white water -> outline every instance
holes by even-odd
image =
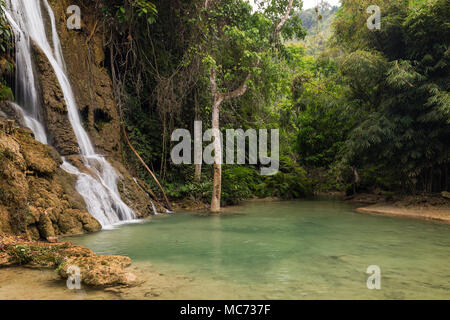
[[[159,215],[160,214],[157,210],[157,209],[154,204],[153,201],[151,201],[152,207],[154,214],[155,215]]]
[[[20,27],[15,21],[10,14],[6,10],[5,14],[11,25],[14,33],[16,41],[15,45],[16,49],[16,92],[15,96],[18,103],[28,110],[28,114],[36,120],[39,120],[39,103],[37,90],[35,84],[35,80],[32,63],[31,54],[30,41],[28,35],[23,32]],[[16,104],[21,110],[21,107]]]
[[[26,126],[32,130],[37,140],[44,144],[48,143],[45,130],[40,121],[38,95],[35,83],[35,80],[32,63],[29,37],[21,31],[20,27],[16,24],[14,20],[8,12],[4,12],[12,27],[16,41],[16,63],[17,67],[16,74],[16,100],[23,105],[21,106],[16,103],[10,102],[10,104],[16,111],[22,115]]]
[[[108,190],[104,183],[100,183],[90,175],[81,172],[75,167],[69,163],[63,158],[63,163],[61,167],[67,172],[78,176],[76,184],[76,188],[85,201],[88,210],[100,223],[104,228],[122,221],[125,221],[133,219],[126,215],[131,210],[122,201],[117,191],[112,190]],[[110,215],[104,214],[108,212],[115,212],[118,218],[111,219]]]
[[[19,112],[22,116],[24,120],[26,126],[32,130],[35,136],[35,139],[40,142],[44,144],[48,144],[47,139],[46,133],[44,128],[40,122],[30,115],[21,107],[15,103],[13,102],[9,102],[9,104]]]
[[[88,211],[105,227],[123,221],[135,219],[136,215],[121,199],[117,187],[117,174],[111,165],[101,156],[96,153],[87,133],[81,123],[75,98],[66,72],[66,68],[58,35],[56,31],[55,17],[51,8],[46,0],[9,0],[7,16],[16,31],[18,58],[17,62],[19,71],[17,75],[18,81],[26,99],[25,104],[30,105],[36,115],[33,119],[38,120],[38,98],[31,60],[31,39],[40,48],[47,58],[51,65],[57,78],[64,96],[68,112],[68,117],[73,129],[79,145],[84,165],[93,176],[84,173],[65,161],[62,167],[68,172],[78,176],[76,188],[85,201]],[[43,4],[50,19],[53,48],[48,42],[41,5]]]

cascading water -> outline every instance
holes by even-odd
[[[67,107],[69,120],[76,136],[84,165],[92,175],[83,173],[65,160],[61,167],[71,174],[77,175],[76,189],[84,199],[88,210],[104,227],[123,221],[133,220],[137,217],[132,210],[122,201],[117,188],[117,174],[111,165],[101,156],[96,153],[87,133],[81,123],[75,98],[66,72],[66,68],[59,39],[57,32],[54,14],[47,0],[9,0],[6,15],[12,26],[16,35],[17,61],[18,70],[17,75],[17,87],[23,100],[22,104],[31,109],[31,118],[39,123],[39,99],[35,84],[35,77],[33,72],[31,54],[31,40],[42,50],[52,67],[62,90]],[[50,21],[53,47],[48,42],[42,10],[42,4],[47,12]],[[26,113],[22,112],[26,121]]]
[[[152,206],[152,209],[154,213],[154,215],[159,215],[160,214],[157,210],[157,209],[154,204],[152,200],[151,202]]]
[[[32,64],[30,45],[29,37],[21,31],[20,27],[16,24],[14,20],[8,12],[4,12],[11,25],[16,39],[16,63],[17,67],[16,74],[16,99],[17,103],[10,102],[10,104],[23,118],[26,126],[30,128],[34,132],[36,140],[37,140],[44,144],[47,144],[47,138],[45,130],[40,121],[39,106],[38,96],[36,87]],[[18,103],[22,105],[21,107]]]
[[[30,115],[17,104],[12,102],[8,102],[15,110],[21,114],[24,120],[26,126],[32,130],[35,136],[35,139],[40,142],[44,144],[47,144],[47,138],[45,130],[41,123],[32,116]]]

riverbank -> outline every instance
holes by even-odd
[[[17,266],[13,267],[6,267],[0,268],[0,300],[88,300],[104,299],[113,300],[120,298],[116,294],[109,292],[104,289],[98,289],[92,288],[82,285],[81,290],[71,290],[67,288],[66,283],[57,273],[50,269],[46,268],[33,268]]]
[[[426,195],[408,196],[385,194],[360,194],[345,198],[345,194],[340,192],[331,192],[327,193],[316,194],[317,199],[331,199],[363,205],[365,206],[354,209],[360,213],[417,219],[438,221],[450,224],[450,200],[440,195]],[[173,205],[176,211],[189,211],[202,212],[209,215],[209,206],[202,202],[198,202],[189,200],[174,202]],[[269,197],[265,198],[256,198],[243,200],[242,204],[222,207],[222,214],[235,211],[235,209],[247,203],[270,202],[274,202],[287,201],[280,198],[274,197]]]
[[[406,218],[418,219],[425,220],[438,221],[450,224],[450,199],[437,195],[398,196],[386,196],[362,194],[348,200],[355,203],[363,203],[368,205],[356,209],[357,212],[367,214],[381,215]]]
[[[443,222],[450,224],[450,208],[444,209],[445,208],[437,209],[439,208],[433,209],[420,207],[412,208],[400,208],[388,203],[383,204],[377,204],[355,209],[357,212],[362,213],[380,215],[409,218],[427,220],[431,220]]]

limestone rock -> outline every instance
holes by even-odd
[[[120,148],[120,122],[114,98],[114,94],[111,79],[104,65],[105,58],[102,28],[102,24],[97,21],[99,12],[93,10],[83,11],[83,27],[81,31],[68,30],[65,21],[67,7],[71,5],[86,6],[86,0],[55,0],[49,1],[57,19],[56,23],[69,76],[83,123],[96,149],[102,154],[117,155]]]
[[[76,266],[80,268],[82,282],[91,286],[99,286],[103,287],[107,286],[130,285],[136,281],[136,277],[125,270],[125,268],[131,265],[131,260],[129,257],[119,256],[102,256],[92,255],[94,256],[69,257],[65,260],[64,264],[59,273],[64,278],[68,278],[67,269],[71,266]]]
[[[26,130],[18,129],[15,134],[10,136],[4,135],[0,137],[0,232],[15,234],[22,234],[32,239],[43,239],[54,238],[59,235],[76,234],[100,230],[101,226],[85,209],[84,202],[75,190],[73,177],[58,167],[60,159],[51,148],[40,143]]]
[[[47,240],[49,243],[56,243],[58,242],[58,238],[56,237],[48,237]]]
[[[81,281],[85,284],[91,286],[109,287],[116,286],[127,286],[135,284],[137,280],[136,276],[125,269],[131,265],[131,259],[125,256],[97,255],[91,250],[87,248],[74,245],[69,242],[63,243],[58,243],[56,238],[49,238],[52,243],[29,241],[23,238],[8,236],[0,234],[0,267],[6,266],[23,265],[40,268],[57,268],[59,275],[63,278],[69,278],[68,270],[71,266],[75,266],[80,269]]]
[[[37,226],[37,227],[42,238],[46,239],[55,237],[55,230],[54,230],[52,222],[46,212],[42,212],[40,216],[39,222]]]
[[[43,114],[51,145],[52,145],[63,155],[77,154],[79,149],[75,134],[68,118],[68,112],[64,97],[57,78],[51,65],[45,55],[37,45],[33,44],[33,51],[38,72],[39,82],[42,94],[42,104]]]
[[[154,214],[153,209],[151,203],[151,199],[148,193],[137,183],[141,182],[138,179],[134,180],[133,178],[125,168],[120,163],[115,161],[111,161],[111,163],[119,174],[121,178],[118,182],[118,189],[122,197],[127,205],[136,213],[138,217],[146,217],[150,216]],[[158,209],[161,209],[158,203],[154,201],[155,205],[158,206]],[[144,184],[143,182],[140,183]]]

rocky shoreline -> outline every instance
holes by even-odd
[[[0,235],[0,268],[7,267],[25,266],[30,268],[55,270],[62,279],[67,279],[70,275],[70,268],[73,267],[79,268],[81,282],[91,287],[96,287],[103,288],[121,286],[131,286],[137,283],[137,279],[135,275],[127,270],[131,263],[131,258],[124,256],[102,255],[97,255],[90,249],[67,242],[58,242],[54,243],[34,241],[27,240],[26,238],[6,235]]]

